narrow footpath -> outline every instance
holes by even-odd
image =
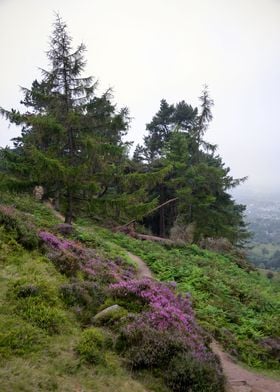
[[[228,392],[280,392],[280,381],[275,380],[253,372],[245,369],[235,362],[233,358],[228,354],[224,352],[222,348],[218,343],[214,341],[211,345],[212,350],[219,356],[225,374],[227,378],[228,384]],[[138,268],[138,278],[142,278],[147,277],[152,278],[153,276],[151,271],[144,261],[140,258],[128,252],[128,256],[134,261]]]

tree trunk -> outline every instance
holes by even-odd
[[[164,207],[161,207],[160,210],[160,220],[159,235],[160,237],[164,237],[165,235],[165,220]]]
[[[59,190],[57,190],[55,191],[54,200],[54,207],[56,211],[59,211],[60,207],[60,202],[59,200],[60,194]]]
[[[65,216],[65,223],[70,224],[72,224],[73,214],[73,192],[70,190],[68,190],[67,195],[67,208]]]
[[[159,220],[159,235],[160,237],[164,237],[165,235],[165,220],[164,207],[162,206],[159,210],[159,215],[160,213]],[[164,200],[164,191],[162,183],[160,186],[160,204],[162,204]]]

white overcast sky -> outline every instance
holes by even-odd
[[[29,87],[34,79],[41,77],[37,67],[47,68],[46,52],[54,18],[54,11],[59,12],[68,25],[69,31],[74,39],[74,45],[84,42],[87,48],[87,74],[100,79],[100,92],[111,86],[114,90],[115,101],[120,106],[128,106],[133,119],[128,139],[141,143],[147,123],[159,108],[160,99],[165,98],[172,104],[183,99],[193,105],[197,105],[202,86],[206,83],[215,102],[214,119],[207,135],[207,139],[219,145],[219,152],[236,177],[249,175],[248,188],[280,190],[280,126],[279,122],[280,106],[280,0],[47,0],[0,0],[0,46],[1,50],[0,75],[0,106],[7,108],[20,108],[19,102],[21,97],[19,86]],[[8,128],[8,122],[0,119],[0,146],[6,146],[11,138],[19,133],[20,129]]]

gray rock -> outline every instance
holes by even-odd
[[[115,304],[103,310],[95,315],[93,319],[93,323],[96,324],[100,325],[113,322],[118,320],[127,315],[128,312],[122,307],[117,304]]]

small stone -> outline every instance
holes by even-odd
[[[95,315],[93,319],[93,323],[97,325],[97,324],[100,325],[116,321],[127,315],[127,310],[117,304],[115,304],[103,310]]]

